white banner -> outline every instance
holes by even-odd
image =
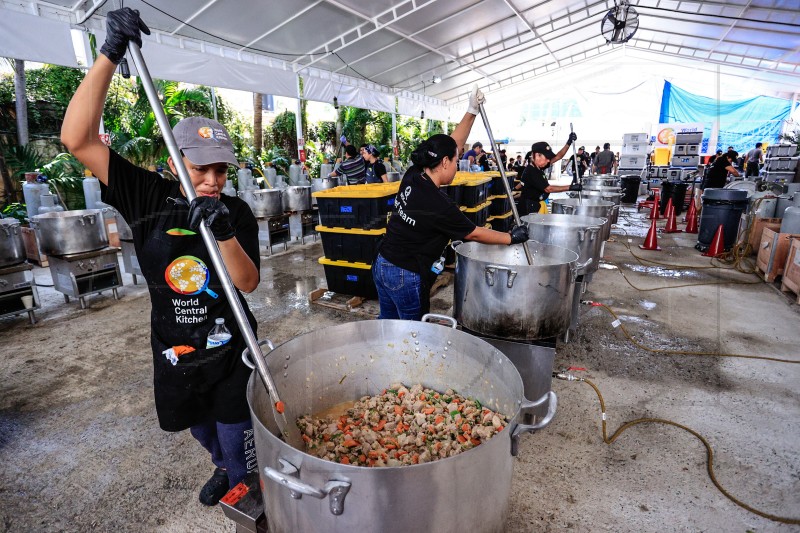
[[[70,27],[68,23],[0,8],[0,57],[5,57],[23,60],[60,65],[70,67],[78,67],[71,36]]]

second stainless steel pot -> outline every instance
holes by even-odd
[[[10,217],[5,219],[0,219],[0,267],[4,267],[22,263],[26,258],[26,254],[21,229],[21,223],[17,220]]]
[[[254,190],[250,191],[253,197],[252,206],[253,214],[257,217],[268,217],[280,215],[284,212],[282,197],[283,194],[281,189],[264,189],[262,190]]]
[[[618,222],[619,208],[623,194],[618,187],[599,187],[595,189],[585,189],[581,192],[569,192],[568,194],[570,198],[581,198],[600,199],[611,202],[617,207],[612,211],[611,216],[610,223],[615,224]]]
[[[587,198],[578,199],[568,198],[561,198],[552,200],[552,213],[557,214],[582,215],[604,218],[607,219],[603,229],[602,237],[604,241],[610,239],[611,224],[615,214],[618,213],[619,206],[615,206],[612,202],[599,199]]]
[[[317,199],[313,195],[313,193],[323,190],[330,189],[339,186],[339,177],[322,177],[320,178],[315,178],[311,180],[312,205],[317,205]]]
[[[578,275],[582,275],[596,271],[599,266],[602,241],[601,232],[607,219],[578,215],[553,214],[543,215],[533,214],[522,217],[521,221],[528,226],[530,239],[541,243],[559,246],[577,252],[579,264]]]
[[[65,255],[86,252],[101,249],[107,247],[109,243],[102,210],[94,209],[45,213],[32,218],[31,225],[35,229],[40,248],[45,255]]]
[[[532,257],[532,263],[528,264],[522,245],[504,246],[480,244],[476,242],[454,243],[456,262],[454,290],[455,317],[459,322],[472,331],[501,338],[523,340],[547,338],[559,335],[569,328],[571,317],[571,305],[578,268],[578,254],[573,250],[529,240],[527,244]]]
[[[283,189],[282,194],[282,198],[284,211],[294,212],[301,211],[305,211],[311,209],[311,186],[290,186]]]
[[[298,415],[319,413],[344,402],[352,402],[363,396],[375,395],[395,383],[418,384],[440,391],[452,389],[510,417],[508,425],[491,439],[463,453],[437,461],[408,466],[371,468],[334,463],[303,452],[303,442],[287,442],[279,438],[268,394],[255,372],[249,380],[247,396],[252,416],[257,459],[269,531],[275,533],[433,532],[448,533],[478,532],[491,533],[504,531],[511,491],[513,460],[521,434],[545,427],[555,414],[557,399],[552,391],[531,403],[524,396],[522,379],[511,361],[497,349],[479,338],[458,330],[423,322],[393,320],[357,321],[312,331],[278,346],[266,356],[266,363],[274,377],[289,420],[294,421]],[[540,405],[547,405],[547,415],[532,426],[520,423]]]

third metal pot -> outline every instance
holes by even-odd
[[[563,247],[578,253],[579,257],[578,275],[583,275],[597,270],[599,266],[601,247],[603,241],[601,233],[607,219],[580,215],[551,214],[545,215],[532,214],[522,217],[521,221],[528,225],[530,239],[535,241]]]
[[[452,244],[456,253],[454,294],[456,319],[468,329],[483,334],[504,338],[526,340],[554,337],[569,329],[574,283],[578,269],[578,253],[562,247],[527,241],[533,262],[529,265],[521,245],[507,246],[487,245],[474,242]]]
[[[282,189],[265,189],[263,190],[255,190],[251,191],[253,198],[253,214],[257,217],[268,217],[280,215],[284,212],[282,197]]]
[[[588,188],[600,186],[605,187],[620,187],[620,180],[619,176],[606,174],[602,174],[600,175],[595,175],[582,178],[582,182],[583,186]]]
[[[48,213],[32,217],[31,226],[35,229],[41,250],[47,255],[64,255],[92,251],[107,247],[109,242],[103,216],[102,210],[94,209],[74,210]]]
[[[607,200],[585,198],[581,199],[562,198],[552,200],[552,210],[553,214],[584,215],[594,217],[605,218],[606,222],[603,229],[602,236],[604,241],[610,238],[611,225],[614,214],[620,208]]]
[[[18,220],[10,218],[0,219],[0,267],[11,266],[23,262],[26,257],[24,242],[22,237],[21,226]]]

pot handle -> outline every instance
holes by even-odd
[[[335,515],[342,515],[344,508],[344,500],[352,484],[345,481],[331,480],[326,483],[323,488],[318,489],[302,481],[296,477],[299,471],[294,465],[283,459],[278,459],[281,466],[281,472],[268,466],[264,468],[264,473],[268,478],[289,489],[293,498],[299,499],[304,495],[311,496],[322,500],[326,495],[330,497],[330,512]]]
[[[546,415],[540,421],[533,425],[519,424],[514,428],[511,437],[511,456],[517,456],[518,452],[519,437],[524,433],[533,433],[548,426],[554,417],[557,409],[557,397],[554,391],[550,391],[534,402],[523,402],[521,409],[521,413],[525,411],[539,406],[547,402],[548,408]]]
[[[89,225],[94,225],[96,216],[95,214],[85,214],[80,218],[82,227],[83,226],[85,226],[87,221],[88,221]]]
[[[245,348],[242,353],[241,357],[243,362],[246,366],[252,370],[255,369],[255,365],[250,361],[249,354],[249,348]],[[270,347],[270,351],[274,350],[274,346],[270,339],[264,339],[257,342],[259,346],[266,345]]]
[[[584,269],[588,266],[593,263],[593,259],[589,257],[585,263],[576,263],[576,267],[578,271]]]
[[[455,250],[457,246],[458,246],[464,243],[460,240],[454,240],[456,241],[451,241],[450,246],[452,248]]]
[[[487,285],[494,286],[495,280],[495,275],[497,271],[504,270],[508,272],[507,282],[506,284],[508,289],[512,288],[517,275],[517,271],[512,270],[506,266],[489,264],[485,268],[485,278]]]
[[[567,214],[573,214],[574,212],[574,206],[566,204],[562,204],[562,208],[566,215]]]
[[[431,313],[429,313],[422,316],[421,322],[437,323],[433,320],[428,319],[434,319],[440,321],[447,322],[451,328],[456,329],[458,324],[455,318],[446,315]]]
[[[600,231],[601,227],[599,226],[591,226],[587,228],[587,230],[589,234],[589,238],[590,242],[594,240],[598,235]]]

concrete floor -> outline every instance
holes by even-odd
[[[0,392],[0,531],[234,531],[219,508],[206,508],[197,502],[197,491],[213,470],[206,454],[186,432],[171,434],[159,430],[153,406],[148,331],[149,301],[145,288],[126,275],[119,302],[107,294],[89,297],[86,311],[47,287],[40,290],[45,304],[34,327],[22,316],[0,319]],[[557,345],[556,367],[586,367],[579,375],[593,379],[605,397],[610,435],[622,422],[644,417],[663,417],[688,426],[705,436],[714,448],[716,477],[729,492],[757,509],[785,517],[800,518],[800,426],[800,366],[759,360],[650,354],[629,343],[602,308],[584,306],[578,333],[570,343]],[[559,397],[559,412],[549,428],[524,438],[516,464],[508,532],[549,531],[800,531],[800,527],[780,524],[744,510],[723,496],[707,478],[703,445],[688,433],[670,426],[647,424],[629,429],[610,446],[601,441],[599,400],[587,384],[554,380],[553,387]],[[694,239],[685,233],[659,237],[663,252],[642,252],[637,248],[647,227],[637,213],[628,210],[606,248],[606,258],[584,297],[611,305],[635,339],[653,348],[768,355],[800,361],[798,306],[767,284],[731,285],[724,281],[755,281],[755,277],[728,270],[692,268],[710,264],[693,249]],[[308,292],[325,284],[323,269],[315,260],[322,254],[319,243],[304,245],[262,260],[262,283],[248,299],[259,323],[259,334],[279,343],[313,329],[361,318],[352,314],[309,305]],[[433,298],[433,311],[449,313],[453,289],[449,286]],[[678,270],[640,264],[626,247],[629,238],[637,255],[680,266]],[[49,270],[35,269],[38,283],[50,283]],[[662,290],[683,283],[706,283],[700,286]],[[621,274],[643,290],[630,287]]]

